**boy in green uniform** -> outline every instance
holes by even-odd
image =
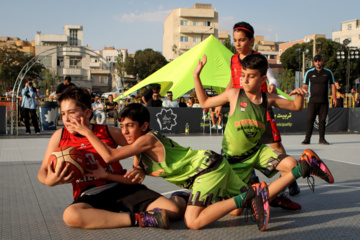
[[[284,189],[295,180],[300,177],[309,177],[311,174],[319,177],[332,184],[334,180],[329,170],[326,166],[313,151],[307,149],[302,155],[300,160],[300,164],[292,157],[259,143],[260,138],[265,130],[266,120],[266,111],[268,107],[272,106],[293,111],[301,111],[306,91],[300,88],[293,90],[289,95],[295,95],[294,101],[281,98],[274,94],[261,92],[260,87],[266,80],[266,73],[268,66],[266,58],[260,54],[252,54],[245,57],[242,62],[242,81],[243,89],[238,89],[234,88],[226,89],[224,93],[213,97],[208,97],[205,92],[201,83],[200,74],[207,61],[206,55],[200,60],[194,71],[194,82],[196,93],[202,108],[206,108],[215,107],[230,102],[230,109],[228,121],[225,130],[222,144],[223,150],[223,154],[228,160],[236,174],[245,182],[249,180],[252,169],[256,169],[260,171],[269,178],[275,175],[278,171],[282,172],[281,177],[272,182],[269,186],[269,202],[275,197]]]
[[[111,149],[104,144],[80,121],[74,120],[72,125],[77,132],[87,137],[92,145],[107,163],[118,161],[129,157],[134,156],[133,168],[125,176],[137,181],[143,180],[144,174],[163,178],[178,186],[193,190],[188,200],[184,218],[186,225],[191,229],[199,229],[215,221],[235,209],[241,209],[246,206],[251,206],[259,228],[262,232],[266,228],[269,216],[269,204],[267,198],[268,190],[265,182],[258,183],[247,189],[246,185],[234,172],[227,161],[222,156],[211,151],[199,150],[193,150],[189,147],[183,147],[160,133],[149,129],[150,114],[146,107],[140,104],[130,104],[121,111],[119,117],[122,133],[129,145],[116,149]],[[106,172],[99,168],[88,173],[95,178],[106,179]],[[181,200],[185,206],[185,201]]]

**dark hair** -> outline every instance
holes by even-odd
[[[67,76],[66,75],[65,80],[69,80],[67,81],[71,82],[71,76]]]
[[[132,103],[128,105],[121,110],[118,117],[118,121],[122,121],[126,117],[132,119],[130,120],[135,121],[139,123],[139,126],[141,126],[146,122],[150,123],[150,114],[148,110],[143,104],[137,103]]]
[[[250,39],[254,38],[254,35],[255,33],[253,28],[249,23],[245,22],[239,22],[234,25],[233,30],[235,32],[240,31],[244,32],[245,35]]]
[[[91,96],[89,92],[86,88],[82,87],[78,87],[74,85],[67,87],[59,96],[57,100],[59,105],[61,105],[61,102],[65,100],[74,100],[76,105],[77,106],[82,108],[82,110],[91,109]]]
[[[242,68],[244,69],[248,69],[246,68],[252,69],[259,70],[262,76],[266,75],[268,67],[268,62],[266,58],[266,57],[261,54],[251,54],[247,56],[242,60],[241,59]]]

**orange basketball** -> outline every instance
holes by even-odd
[[[55,171],[57,164],[58,160],[64,161],[66,165],[70,165],[69,169],[68,170],[69,173],[74,172],[73,176],[76,180],[80,178],[84,175],[84,169],[86,168],[86,164],[85,157],[81,151],[73,147],[64,146],[62,147],[58,147],[50,156],[48,161],[49,165],[52,160],[53,164],[53,168]]]

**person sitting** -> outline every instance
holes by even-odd
[[[167,94],[167,100],[163,101],[162,103],[162,107],[167,108],[179,108],[179,105],[177,101],[172,99],[173,95],[171,91],[168,91]]]
[[[179,107],[188,107],[185,101],[185,98],[183,97],[180,98]]]
[[[212,122],[212,129],[216,129],[220,130],[224,127],[221,126],[223,114],[221,113],[220,112],[218,116],[216,116],[216,113],[214,108],[213,108],[209,108],[211,120]],[[217,123],[218,122],[216,127],[216,119],[217,121],[218,119]]]
[[[152,99],[149,100],[147,104],[147,107],[162,107],[162,102],[159,98],[159,94],[158,92],[154,92],[152,96]]]
[[[92,104],[91,106],[94,114],[93,118],[94,118],[97,124],[104,124],[106,119],[106,115],[104,110],[104,106],[100,101],[99,97],[97,96],[95,96],[95,100]]]
[[[118,123],[117,119],[118,117],[118,103],[113,101],[113,96],[111,95],[109,95],[108,100],[105,105],[106,107],[106,112],[108,117],[112,117],[114,120],[114,126],[117,127]]]

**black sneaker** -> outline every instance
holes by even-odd
[[[323,140],[319,140],[319,144],[324,145],[330,145],[324,138]]]
[[[141,212],[139,215],[139,219],[138,219],[140,228],[141,227],[151,227],[158,228],[169,229],[170,226],[168,218],[165,210],[156,208],[155,209],[145,212]]]
[[[266,228],[269,220],[270,212],[270,208],[268,200],[268,188],[266,183],[262,181],[262,182],[254,184],[251,186],[254,191],[256,195],[252,200],[251,203],[251,207],[253,215],[256,220],[258,227],[259,231],[264,231]]]
[[[300,144],[306,145],[310,144],[310,140],[306,140],[306,139]]]
[[[288,188],[289,190],[289,194],[290,196],[294,196],[300,193],[300,189],[296,181],[295,181],[291,183]]]

